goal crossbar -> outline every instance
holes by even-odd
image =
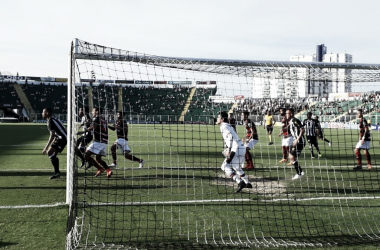
[[[218,66],[245,67],[261,67],[284,68],[312,68],[319,69],[330,68],[349,69],[372,70],[380,70],[380,64],[350,63],[305,62],[273,61],[247,60],[219,59],[192,58],[159,56],[146,54],[124,50],[106,47],[90,43],[75,38],[74,42],[76,46],[75,47],[74,55],[76,59],[98,60],[117,61],[127,61],[139,63],[165,66],[186,69],[191,69],[186,67],[187,64]]]

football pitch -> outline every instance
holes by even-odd
[[[266,236],[285,237],[291,232],[289,239],[298,235],[311,235],[321,242],[342,242],[343,247],[332,247],[339,249],[378,249],[378,243],[368,240],[367,245],[357,238],[358,233],[375,235],[379,233],[379,199],[380,187],[377,166],[379,135],[374,133],[371,150],[373,170],[353,171],[352,167],[356,166],[353,150],[358,138],[358,130],[325,130],[326,137],[334,142],[331,147],[319,140],[322,156],[311,160],[308,146],[304,149],[299,161],[307,174],[302,181],[291,181],[291,177],[295,174],[293,167],[278,163],[281,158],[280,138],[277,137],[278,127],[274,132],[275,145],[269,146],[266,132],[262,127],[258,128],[259,141],[254,150],[255,170],[246,172],[253,184],[254,188],[237,195],[233,193],[236,186],[219,170],[223,159],[221,152],[223,147],[219,126],[203,125],[140,125],[132,124],[130,128],[130,146],[135,155],[147,161],[143,170],[137,170],[138,164],[123,159],[118,152],[119,167],[109,181],[103,176],[96,179],[92,177],[95,171],[79,169],[79,178],[87,178],[87,188],[97,190],[99,186],[107,186],[106,191],[95,195],[87,194],[86,199],[107,199],[101,196],[111,196],[113,203],[125,203],[138,201],[144,204],[151,202],[179,202],[197,200],[234,199],[243,201],[228,205],[230,216],[241,216],[257,226]],[[49,176],[54,172],[48,156],[42,154],[42,150],[46,144],[49,134],[45,124],[0,124],[0,158],[1,162],[0,177],[1,212],[0,229],[0,248],[11,249],[64,249],[65,242],[68,206],[64,204],[66,199],[66,148],[59,157],[62,177],[56,180],[49,180]],[[131,228],[125,227],[123,231],[129,231],[131,240],[136,242],[161,240],[169,232],[174,233],[167,228],[181,226],[181,216],[202,213],[204,218],[210,218],[209,213],[216,219],[224,215],[221,207],[214,203],[210,205],[190,206],[188,211],[181,211],[174,205],[168,210],[153,214],[150,206],[138,206],[140,224],[136,218],[130,221]],[[114,210],[116,229],[125,222],[119,222],[119,217],[124,216],[127,211],[136,207],[115,206]],[[167,224],[150,225],[150,217],[169,215]],[[125,188],[120,196],[116,195],[114,191],[118,184]],[[248,224],[236,227],[245,232],[250,230]],[[126,236],[116,231],[112,237],[122,239]],[[243,127],[238,125],[238,133],[241,137],[245,134]],[[197,228],[189,226],[188,232],[199,233]],[[102,210],[96,210],[99,217],[107,217]],[[110,143],[115,140],[114,132],[110,131]],[[135,230],[149,228],[143,234]],[[363,166],[367,162],[363,153]],[[212,225],[216,228],[226,226],[222,225]],[[212,226],[211,222],[201,226]],[[187,221],[186,225],[191,225],[191,221]],[[327,238],[319,240],[317,236]],[[106,159],[111,164],[109,155]],[[299,211],[303,211],[301,219]],[[192,239],[193,235],[187,236]]]

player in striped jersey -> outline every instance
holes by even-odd
[[[96,167],[98,170],[95,176],[99,176],[102,172],[107,171],[107,177],[111,177],[112,173],[111,169],[108,166],[101,158],[102,156],[106,156],[106,149],[108,142],[108,129],[106,120],[100,115],[100,108],[95,107],[92,112],[93,118],[92,122],[92,126],[88,128],[89,131],[93,131],[94,141],[87,147],[85,157],[86,161],[91,165]],[[96,155],[95,160],[90,156],[94,154]]]
[[[45,154],[47,153],[49,157],[54,168],[54,174],[49,178],[52,179],[60,178],[59,161],[57,155],[63,151],[67,143],[67,133],[65,128],[62,122],[52,116],[52,108],[44,108],[42,114],[43,118],[47,120],[47,127],[50,132],[50,136],[47,144],[41,153]],[[50,148],[49,147],[51,143],[53,143]]]
[[[286,116],[289,122],[289,131],[293,137],[293,143],[290,152],[290,157],[289,157],[291,162],[294,166],[297,173],[296,174],[292,179],[293,180],[300,179],[304,174],[298,161],[298,158],[302,151],[305,146],[305,140],[303,135],[305,131],[305,130],[301,121],[294,117],[294,109],[291,108],[286,111]]]
[[[369,152],[370,146],[371,137],[370,132],[369,124],[363,115],[363,110],[358,108],[357,113],[357,118],[359,118],[359,128],[360,134],[359,141],[356,145],[355,149],[355,153],[358,164],[357,166],[352,169],[357,170],[362,170],[362,157],[360,151],[362,149],[364,150],[367,162],[368,171],[372,169],[371,161],[371,157]]]
[[[123,112],[119,111],[118,113],[117,111],[117,120],[114,126],[108,125],[108,128],[114,131],[116,130],[117,138],[116,142],[111,146],[111,150],[112,154],[113,162],[109,167],[113,167],[117,168],[117,148],[119,148],[126,159],[128,159],[132,161],[139,162],[139,168],[142,168],[145,162],[143,159],[140,159],[130,154],[130,149],[128,143],[128,126],[127,122],[123,119],[124,115]]]
[[[81,116],[81,123],[79,127],[79,128],[83,128],[83,131],[78,132],[77,135],[82,135],[77,141],[76,143],[75,152],[77,156],[81,159],[81,164],[80,168],[82,168],[85,164],[85,159],[84,155],[87,144],[91,142],[93,138],[92,131],[87,130],[88,126],[89,128],[91,124],[91,119],[88,113],[88,108],[85,114],[82,108],[80,108],[78,114],[80,118]]]
[[[312,114],[313,113],[309,112],[307,114],[307,119],[305,119],[303,123],[305,130],[306,137],[309,144],[309,148],[311,152],[311,158],[313,158],[315,157],[313,149],[313,145],[315,147],[318,153],[318,156],[321,157],[322,155],[319,148],[318,144],[317,135],[318,134],[317,123],[313,118],[312,120]]]

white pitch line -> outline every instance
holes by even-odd
[[[19,172],[26,171],[51,171],[49,170],[54,171],[50,168],[46,168],[48,169],[4,169],[0,170],[0,172],[6,172],[21,171]]]
[[[62,203],[64,202],[60,203],[50,204],[34,205],[23,205],[7,206],[0,206],[0,209],[12,209],[29,208],[42,208],[51,207],[55,207],[63,205],[66,205],[66,203]]]
[[[263,202],[269,202],[286,201],[304,201],[321,200],[361,200],[368,199],[366,200],[373,199],[380,199],[380,197],[317,197],[315,198],[311,198],[293,199],[289,199],[285,198],[281,199],[265,200],[260,200]]]
[[[146,202],[136,202],[116,203],[87,203],[84,205],[89,206],[106,206],[111,205],[115,206],[144,205],[154,205],[173,204],[184,204],[203,203],[222,202],[235,202],[248,201],[252,201],[249,199],[217,199],[215,200],[196,200],[176,201],[166,201]]]

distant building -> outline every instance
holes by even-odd
[[[346,75],[351,73],[351,69],[334,69],[328,68],[323,70],[331,73],[331,77],[325,80],[307,80],[309,76],[313,74],[314,69],[300,68],[294,68],[291,73],[293,77],[281,79],[281,72],[272,72],[264,73],[258,77],[253,77],[253,98],[286,98],[309,97],[326,97],[331,93],[344,93],[352,91],[352,83],[350,80],[346,80]],[[297,62],[311,62],[352,63],[352,55],[345,53],[327,54],[327,47],[322,44],[317,46],[315,55],[298,55],[290,57],[290,61]]]

